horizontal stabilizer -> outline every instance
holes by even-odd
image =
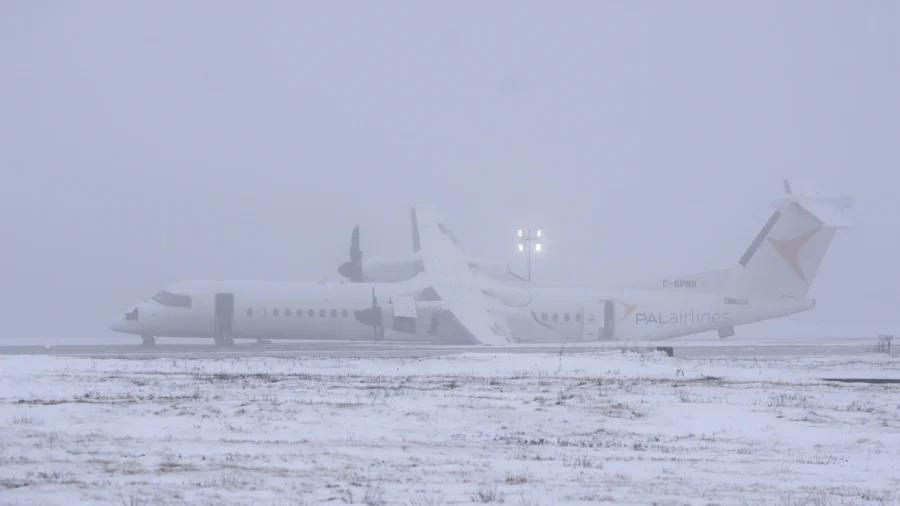
[[[822,227],[835,228],[851,228],[855,225],[848,212],[855,204],[855,199],[850,196],[829,195],[821,190],[812,183],[784,180],[785,195],[775,198],[772,203],[780,210],[784,211],[791,206],[798,207],[816,219]]]
[[[851,218],[846,212],[846,208],[841,208],[832,203],[820,201],[801,201],[795,202],[820,222],[823,227],[838,228],[852,228],[854,224]]]

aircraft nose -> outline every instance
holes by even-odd
[[[124,314],[124,315],[117,318],[109,325],[109,329],[116,332],[129,333],[134,333],[137,328],[139,312],[139,308],[134,308],[133,310]]]
[[[125,332],[124,319],[120,317],[112,321],[108,328],[113,331],[118,332]]]

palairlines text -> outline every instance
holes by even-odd
[[[650,313],[640,312],[635,314],[635,322],[646,324],[665,324],[688,325],[697,325],[727,323],[730,317],[728,313],[711,312],[703,312],[695,310],[687,311]]]

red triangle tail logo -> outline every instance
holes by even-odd
[[[801,267],[799,257],[800,251],[803,247],[820,229],[814,229],[792,239],[784,239],[766,238],[772,244],[777,253],[786,261],[796,275],[808,285],[809,283]]]

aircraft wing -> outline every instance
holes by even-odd
[[[465,258],[469,255],[463,248],[455,233],[436,212],[419,207],[412,207],[411,212],[411,219],[413,238],[413,251],[423,251],[427,254],[453,254],[460,258]]]
[[[424,211],[419,207],[411,210],[415,241],[418,247],[423,269],[431,287],[445,304],[446,310],[450,312],[463,332],[471,339],[484,344],[496,345],[509,343],[509,329],[504,315],[494,311],[495,301],[483,293],[478,284],[478,275],[473,271],[457,238],[450,228],[429,211]]]
[[[479,300],[474,293],[463,294],[463,299],[447,305],[446,309],[455,320],[457,331],[465,335],[469,340],[486,345],[501,345],[510,343],[509,337],[510,333],[505,316],[494,314],[485,302],[485,296],[478,291]],[[435,284],[433,288],[442,298],[447,292],[447,285]]]

